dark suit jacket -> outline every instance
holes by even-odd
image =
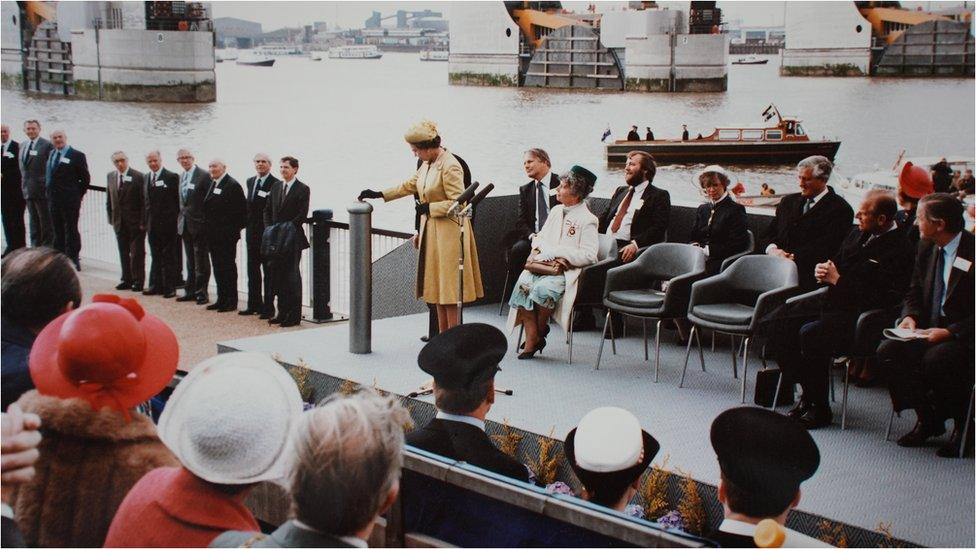
[[[179,234],[183,234],[184,230],[188,230],[192,234],[197,234],[203,232],[205,219],[204,208],[204,202],[207,196],[212,179],[209,174],[198,166],[195,166],[190,178],[190,184],[194,186],[190,191],[185,202],[180,194],[180,209],[177,224]]]
[[[895,220],[899,227],[905,234],[908,240],[912,244],[913,248],[918,242],[920,238],[919,230],[915,222],[916,215],[915,210],[900,210],[896,213]]]
[[[970,262],[968,270],[964,271],[953,266],[946,289],[945,300],[942,308],[945,313],[945,327],[971,351],[974,347],[974,276],[974,235],[963,230],[956,256]],[[919,243],[910,285],[903,304],[902,317],[912,316],[920,328],[928,328],[933,290],[933,277],[938,256],[938,247],[930,241],[923,240]]]
[[[707,534],[706,538],[718,543],[722,547],[726,547],[730,548],[741,547],[753,548],[757,546],[753,537],[729,533],[722,531],[716,529]]]
[[[477,427],[461,422],[445,420],[435,418],[423,428],[407,435],[406,443],[417,448],[452,459],[466,462],[470,464],[514,479],[528,482],[528,472],[525,466],[497,449],[487,434]]]
[[[838,252],[832,259],[837,267],[840,277],[837,284],[829,287],[825,302],[825,311],[849,311],[858,313],[873,309],[887,309],[898,306],[907,290],[913,266],[914,251],[903,230],[898,228],[881,235],[864,244],[870,237],[870,233],[864,233],[858,228],[854,228],[842,244]]]
[[[254,187],[257,176],[252,176],[246,180],[247,213],[246,237],[249,241],[254,240],[260,241],[265,228],[264,217],[264,211],[269,197],[272,191],[275,187],[280,185],[281,181],[269,173],[265,178],[261,188],[256,191]],[[266,193],[262,198],[258,191]]]
[[[762,252],[772,243],[784,251],[794,254],[801,288],[808,291],[817,288],[814,272],[815,265],[823,262],[837,253],[840,245],[851,229],[854,214],[851,206],[828,185],[828,193],[813,206],[807,213],[803,214],[805,200],[799,192],[785,196],[777,207],[775,217],[768,227],[760,248]]]
[[[236,242],[240,237],[240,231],[245,227],[247,211],[246,199],[239,183],[228,174],[225,174],[218,185],[213,186],[205,196],[203,209],[205,217],[205,233],[208,241],[221,243]]]
[[[130,181],[124,181],[120,190],[118,183],[118,173],[115,169],[106,175],[106,206],[109,221],[117,233],[124,228],[138,231],[141,227],[144,231],[148,226],[148,202],[146,181],[143,174],[130,168],[123,177],[128,177]]]
[[[669,224],[670,206],[670,196],[668,191],[656,187],[650,182],[640,198],[643,202],[641,208],[635,212],[631,227],[631,240],[637,242],[638,247],[643,247],[664,241]],[[600,218],[599,231],[602,235],[606,233],[630,187],[625,185],[618,188],[611,199],[609,206]]]
[[[537,190],[536,192],[534,181],[530,181],[519,187],[518,217],[514,236],[511,240],[527,239],[531,234],[537,232],[535,228],[537,209]],[[550,191],[559,186],[559,178],[555,173],[551,173],[548,187]],[[558,204],[556,196],[547,192],[549,209]]]
[[[713,206],[710,202],[700,205],[697,210],[695,222],[691,232],[690,241],[710,248],[706,266],[709,273],[717,273],[723,260],[737,253],[744,251],[748,245],[747,218],[744,206],[735,202],[730,194]]]
[[[282,196],[284,189],[284,182],[279,183],[272,191],[265,206],[264,217],[265,226],[269,226],[285,221],[290,221],[295,224],[301,245],[299,249],[309,248],[309,243],[304,231],[303,225],[308,216],[310,197],[310,191],[309,187],[296,178],[288,192],[287,196]]]
[[[281,547],[298,548],[321,547],[351,547],[353,546],[332,535],[306,530],[295,525],[293,519],[281,524],[272,534],[265,535],[258,532],[229,531],[222,534],[211,542],[210,547]]]
[[[50,180],[47,181],[47,186],[49,199],[56,202],[60,200],[79,200],[87,192],[90,181],[90,175],[85,154],[71,146],[65,148],[60,160],[52,169]],[[53,148],[50,153],[51,160],[58,152]]]
[[[11,156],[4,155],[0,167],[0,173],[2,173],[2,199],[4,202],[11,201],[23,201],[23,195],[21,171],[19,155],[19,144],[15,141],[11,139],[9,143],[9,148],[7,152]]]
[[[36,156],[28,154],[29,140],[22,142],[20,146],[21,172],[24,197],[28,199],[36,198],[43,200],[46,196],[46,164],[53,146],[50,142],[42,137],[38,137],[33,150],[37,152]]]
[[[162,167],[155,185],[150,185],[151,174],[146,174],[149,215],[148,230],[156,234],[176,234],[178,217],[180,208],[179,203],[179,175]]]

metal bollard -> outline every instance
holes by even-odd
[[[350,297],[349,326],[350,332],[349,351],[354,354],[367,354],[371,352],[372,263],[371,234],[371,219],[372,205],[365,202],[356,202],[348,207],[349,221],[350,277]]]
[[[331,320],[333,316],[330,305],[331,296],[330,279],[330,264],[331,254],[329,238],[331,232],[327,223],[333,219],[333,212],[329,209],[322,209],[313,211],[312,221],[311,264],[313,321],[320,322]]]

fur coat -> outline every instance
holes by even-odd
[[[97,412],[86,402],[80,399],[63,399],[42,395],[33,390],[24,394],[18,402],[24,411],[38,414],[42,422],[43,439],[39,447],[40,457],[35,466],[36,474],[33,480],[17,489],[12,504],[17,522],[29,547],[101,547],[116,510],[132,486],[147,472],[161,466],[179,466],[178,460],[160,441],[151,418],[133,412],[129,422],[118,412],[106,408]]]

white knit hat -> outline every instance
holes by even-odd
[[[159,421],[158,430],[161,440],[180,460],[185,467],[197,476],[212,483],[232,485],[246,484],[283,478],[291,434],[303,410],[302,400],[296,383],[283,367],[268,356],[256,353],[235,352],[220,354],[197,365],[179,384],[168,401]]]

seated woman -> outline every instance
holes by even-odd
[[[729,257],[745,250],[749,243],[745,208],[734,201],[728,190],[730,180],[724,169],[716,165],[712,165],[705,168],[698,176],[699,184],[709,201],[699,206],[690,238],[692,244],[703,248],[706,256],[706,272],[710,275],[718,273],[724,260]]]
[[[518,359],[530,359],[545,347],[549,320],[554,314],[558,323],[566,329],[569,323],[581,268],[596,262],[599,246],[598,221],[583,201],[592,191],[597,177],[585,168],[574,166],[568,174],[561,176],[557,194],[559,205],[553,207],[543,227],[532,239],[532,252],[529,261],[558,261],[565,267],[559,275],[542,275],[523,270],[514,288],[510,301],[512,309],[509,318],[510,328],[520,323],[524,326],[526,338],[523,352],[518,355]]]

